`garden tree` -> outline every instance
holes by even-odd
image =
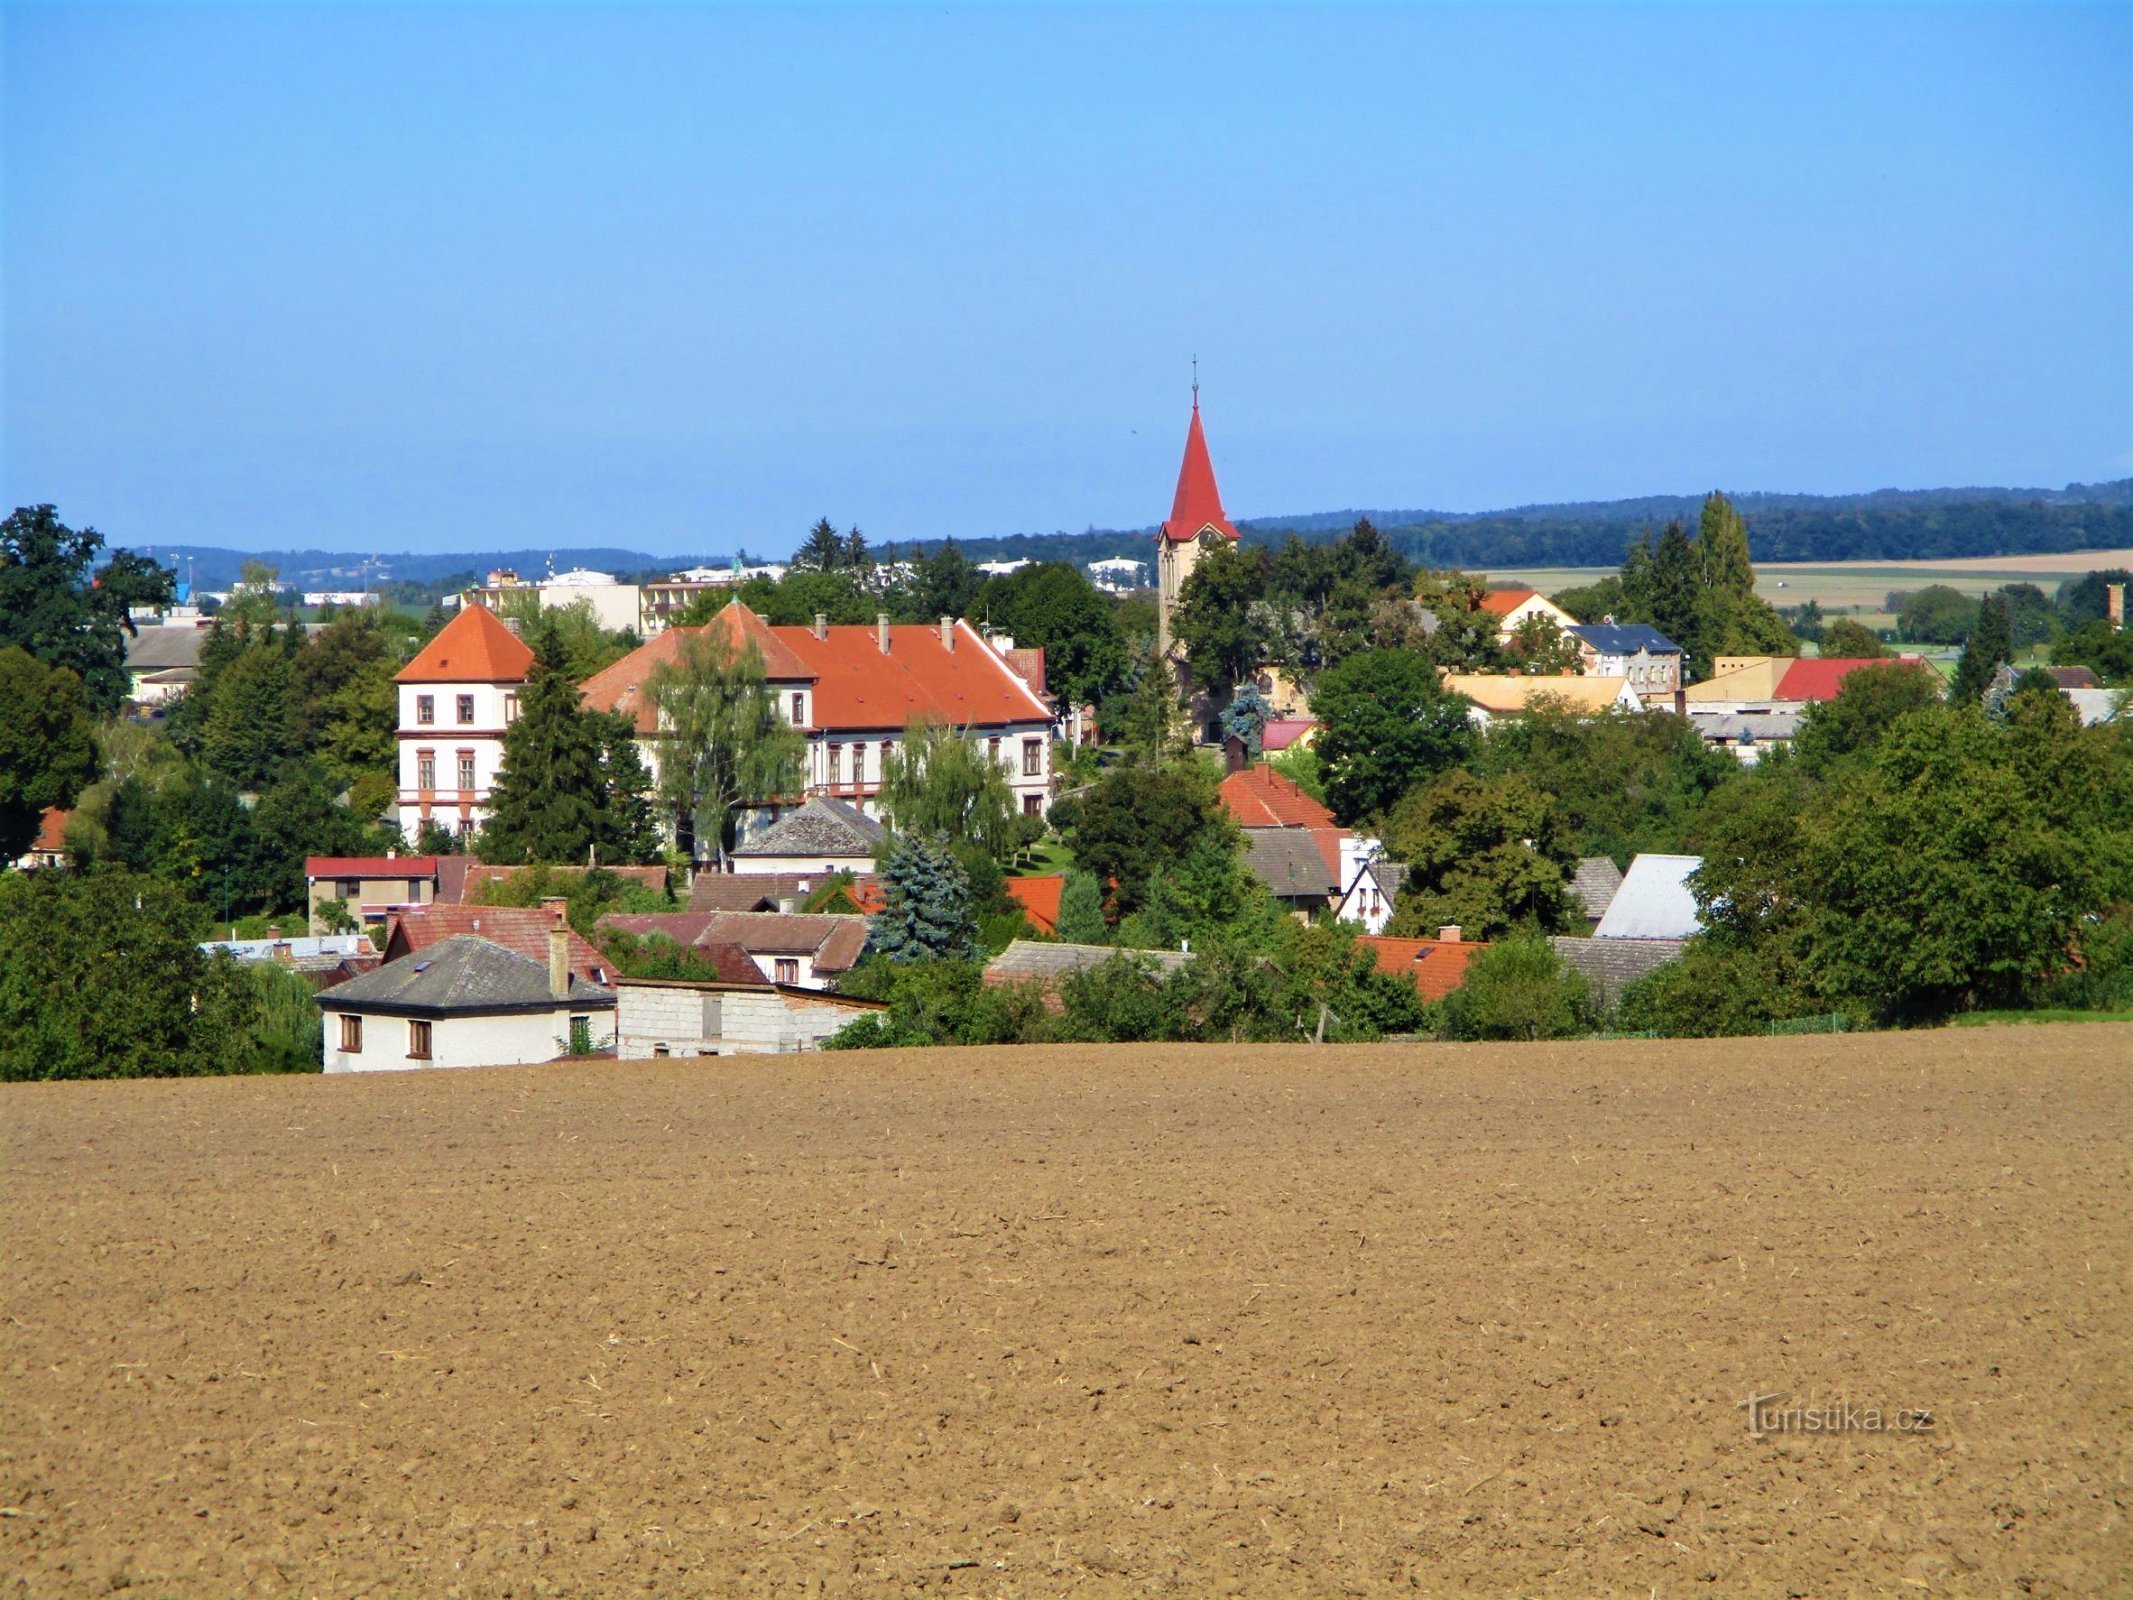
[[[108,869],[84,874],[44,873],[0,876],[0,1079],[135,1078],[253,1070],[258,1064],[258,991],[225,955],[209,961],[197,944],[207,933],[203,914],[173,885],[153,876]]]
[[[244,647],[216,677],[207,697],[207,709],[201,733],[200,757],[208,769],[244,790],[263,789],[297,748],[290,719],[291,656],[280,635]]]
[[[1791,630],[1795,638],[1805,642],[1820,645],[1824,638],[1828,626],[1818,600],[1812,598],[1789,613]]]
[[[1579,919],[1567,887],[1577,861],[1574,841],[1549,798],[1516,773],[1485,780],[1463,770],[1449,771],[1405,798],[1386,815],[1383,834],[1388,856],[1408,866],[1389,931],[1399,937],[1434,937],[1444,924],[1458,925],[1468,937],[1493,940],[1509,935],[1567,931]]]
[[[1018,646],[1045,649],[1047,689],[1072,705],[1098,701],[1126,683],[1129,659],[1113,607],[1078,568],[1066,563],[1042,563],[986,580],[972,604],[983,621],[1010,634]]]
[[[1183,862],[1204,840],[1227,854],[1236,851],[1236,828],[1219,801],[1215,776],[1198,762],[1184,761],[1153,769],[1124,767],[1110,770],[1071,805],[1062,823],[1070,828],[1076,864],[1111,887],[1113,918],[1130,915],[1145,902],[1149,883],[1159,872]]]
[[[2007,608],[2003,598],[1988,594],[1980,604],[1975,625],[1966,641],[1949,689],[1950,700],[1975,704],[1988,687],[1997,668],[2012,660],[2012,643]]]
[[[847,564],[847,543],[825,515],[811,529],[789,564],[794,571],[823,573],[843,570]]]
[[[593,713],[599,726],[604,782],[608,801],[605,830],[598,851],[600,859],[619,864],[649,864],[658,862],[664,854],[664,844],[652,797],[655,785],[646,769],[632,719],[620,713]]]
[[[752,579],[732,591],[707,591],[698,597],[679,620],[690,627],[709,621],[732,599],[739,599],[770,623],[783,626],[809,626],[819,614],[835,625],[872,625],[882,608],[876,598],[864,590],[851,572],[842,569],[826,571],[795,570],[775,582],[765,578]]]
[[[1804,853],[1801,890],[1809,908],[1802,936],[1805,958],[1823,989],[1861,999],[1885,1022],[1932,1018],[1972,1006],[2016,1004],[2064,971],[2086,919],[2133,896],[2133,767],[2124,740],[2108,729],[2076,730],[2040,740],[2017,725],[1995,726],[1973,705],[1955,705],[1913,714],[1891,728],[1869,759],[1842,775]]]
[[[422,819],[418,828],[415,848],[417,854],[428,856],[447,856],[467,853],[468,840],[458,832],[444,826],[434,817]]]
[[[1900,718],[1941,702],[1941,680],[1931,669],[1916,663],[1891,662],[1887,665],[1853,670],[1844,677],[1833,700],[1811,704],[1802,718],[1792,752],[1810,771],[1821,772],[1840,759],[1871,749]]]
[[[1346,925],[1323,922],[1307,926],[1288,924],[1286,940],[1271,964],[1278,979],[1271,1002],[1278,1028],[1269,1036],[1293,1039],[1300,1036],[1331,1042],[1369,1042],[1389,1035],[1418,1032],[1427,1024],[1427,1011],[1410,978],[1381,971],[1373,951]]]
[[[923,555],[913,562],[911,574],[897,596],[908,620],[923,622],[942,616],[961,618],[969,616],[986,579],[950,537],[931,553]]]
[[[981,952],[969,878],[943,838],[915,833],[898,833],[880,870],[886,907],[869,919],[867,951],[893,961],[935,960],[968,961],[979,959]]]
[[[1100,963],[1071,972],[1058,986],[1062,1010],[1059,1037],[1078,1042],[1161,1042],[1189,1037],[1192,1025],[1185,1006],[1185,985],[1165,982],[1163,975],[1146,959],[1122,950]]]
[[[316,754],[337,783],[348,786],[367,774],[391,775],[396,761],[397,694],[393,678],[396,663],[384,624],[378,614],[355,609],[333,617],[298,650],[290,663],[288,691],[292,739],[297,747]]]
[[[1550,676],[1578,670],[1580,660],[1577,639],[1563,632],[1553,618],[1543,614],[1533,614],[1519,622],[1506,648],[1507,657],[1522,671],[1530,675]]]
[[[1236,690],[1219,718],[1219,726],[1225,738],[1235,737],[1241,740],[1249,754],[1256,756],[1261,750],[1264,727],[1271,713],[1271,707],[1265,695],[1254,681],[1246,679]]]
[[[2106,620],[2092,619],[2082,623],[2055,642],[2051,654],[2053,665],[2086,665],[2092,668],[2104,684],[2122,684],[2133,680],[2133,631],[2113,629]]]
[[[95,779],[99,763],[95,731],[79,677],[71,668],[47,666],[18,645],[0,647],[0,862],[11,861],[24,853],[37,834],[45,807],[72,807],[79,793]]]
[[[474,893],[473,903],[524,908],[536,907],[551,899],[563,899],[568,925],[595,942],[603,942],[607,934],[599,928],[600,918],[611,913],[660,913],[675,908],[671,895],[604,867],[570,868],[538,863],[506,874],[485,879]]]
[[[1482,608],[1488,589],[1482,580],[1462,571],[1423,571],[1413,579],[1414,599],[1435,625],[1426,628],[1426,642],[1408,646],[1442,666],[1455,671],[1495,671],[1502,665],[1498,617]]]
[[[303,861],[310,855],[358,856],[380,853],[397,842],[397,832],[338,803],[334,785],[318,762],[295,760],[283,768],[280,778],[262,793],[251,815],[255,871],[249,882],[254,900],[263,900],[269,911],[299,911],[308,896]]]
[[[1875,632],[1852,618],[1840,618],[1826,625],[1819,643],[1819,652],[1822,657],[1832,659],[1874,659],[1891,657],[1893,653]]]
[[[1750,948],[1772,970],[1789,958],[1789,943],[1798,932],[1805,913],[1802,869],[1810,828],[1820,800],[1815,778],[1804,763],[1776,750],[1736,781],[1715,794],[1696,819],[1687,843],[1703,862],[1690,879],[1705,940]]]
[[[1176,949],[1188,944],[1197,949],[1216,941],[1231,947],[1265,950],[1277,943],[1285,919],[1263,883],[1245,870],[1237,851],[1234,835],[1211,829],[1199,835],[1182,855],[1158,866],[1145,883],[1135,910],[1119,922],[1119,943],[1142,949]]]
[[[1901,638],[1911,642],[1942,644],[1960,643],[1968,637],[1978,618],[1978,603],[1947,585],[1932,585],[1907,595],[1897,618]]]
[[[544,627],[535,632],[533,663],[521,695],[520,715],[503,733],[503,767],[492,792],[489,816],[481,832],[480,853],[485,860],[508,864],[624,859],[635,840],[624,839],[632,795],[616,792],[617,778],[643,780],[641,765],[633,775],[619,772],[609,755],[617,733],[612,718],[585,708],[562,641],[556,630]]]
[[[976,741],[940,723],[914,720],[882,762],[880,801],[897,832],[914,832],[974,843],[997,863],[1009,863],[1032,838],[1032,820],[1021,817],[1002,764],[990,758]]]
[[[734,840],[738,814],[745,805],[797,793],[804,779],[805,737],[781,717],[764,676],[762,658],[752,644],[738,648],[723,627],[687,635],[673,659],[654,670],[648,690],[663,734],[659,761],[661,801],[683,835],[722,863]]]
[[[1414,785],[1464,760],[1475,746],[1475,735],[1467,717],[1468,702],[1443,690],[1434,664],[1412,651],[1382,650],[1359,653],[1323,675],[1311,701],[1321,726],[1315,748],[1325,774],[1327,803],[1344,826],[1387,810]]]
[[[1473,1040],[1536,1040],[1574,1037],[1588,1029],[1594,1017],[1589,985],[1581,975],[1565,967],[1547,940],[1534,938],[1494,944],[1470,957],[1463,984],[1445,1001],[1445,1032],[1449,1038]]]
[[[1324,770],[1315,747],[1299,741],[1265,759],[1265,765],[1287,778],[1320,804],[1327,804]]]
[[[92,527],[74,531],[59,521],[52,504],[19,507],[0,524],[0,647],[18,646],[48,666],[64,667],[77,675],[90,710],[101,715],[115,712],[128,694],[129,682],[124,665],[127,637],[135,631],[128,617],[129,607],[167,605],[174,592],[172,574],[130,551],[117,549],[100,569],[95,565],[104,540]]]
[[[2020,650],[2048,642],[2058,630],[2058,620],[2050,600],[2036,584],[2020,582],[2003,586],[1996,595],[2006,608],[2012,647]]]
[[[538,626],[552,630],[559,640],[572,678],[581,683],[636,648],[641,641],[632,630],[606,630],[600,625],[588,600],[581,599],[565,605],[538,608]]]
[[[1189,753],[1191,745],[1173,683],[1162,665],[1151,660],[1142,662],[1129,692],[1106,699],[1100,707],[1100,721],[1110,738],[1125,749],[1136,765],[1154,766]]]
[[[1614,1025],[1627,1032],[1652,1032],[1668,1037],[1720,1037],[1764,1034],[1771,1022],[1808,1014],[1819,1002],[1785,988],[1762,953],[1743,945],[1712,942],[1699,937],[1691,940],[1681,956],[1626,987],[1619,996]]]
[[[1617,574],[1608,576],[1590,585],[1560,591],[1551,597],[1552,602],[1582,623],[1595,625],[1610,615],[1625,617],[1629,613],[1622,578]]]
[[[1623,610],[1616,615],[1621,622],[1646,621],[1684,650],[1684,671],[1695,677],[1708,676],[1710,657],[1703,636],[1703,563],[1700,554],[1678,521],[1668,523],[1655,544],[1647,534],[1633,541],[1621,572]]]
[[[1172,627],[1195,681],[1210,689],[1227,689],[1255,671],[1266,658],[1271,631],[1259,605],[1266,593],[1267,563],[1262,551],[1241,542],[1218,541],[1205,551],[1180,590]]]
[[[1589,718],[1557,707],[1542,707],[1496,725],[1471,758],[1474,771],[1486,778],[1518,776],[1552,799],[1577,856],[1603,855],[1624,863],[1641,851],[1677,851],[1698,812],[1712,793],[1741,774],[1740,763],[1708,745],[1687,721],[1670,713],[1615,714]]]
[[[1067,873],[1062,887],[1058,925],[1058,937],[1066,943],[1099,944],[1110,942],[1111,932],[1104,919],[1102,889],[1097,879],[1086,871],[1072,870]]]

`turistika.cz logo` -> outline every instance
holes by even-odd
[[[1738,1405],[1747,1413],[1750,1436],[1759,1439],[1770,1435],[1866,1433],[1929,1434],[1937,1429],[1934,1414],[1928,1409],[1902,1408],[1886,1410],[1878,1406],[1859,1406],[1846,1399],[1804,1404],[1787,1404],[1787,1396],[1752,1394]]]

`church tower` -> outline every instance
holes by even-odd
[[[1157,557],[1159,617],[1158,654],[1168,659],[1173,645],[1172,618],[1184,585],[1204,551],[1223,539],[1234,543],[1239,535],[1224,513],[1203,429],[1195,379],[1191,417],[1171,514],[1159,529]]]

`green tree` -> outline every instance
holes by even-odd
[[[1128,658],[1113,603],[1097,591],[1080,569],[1066,562],[1035,564],[986,581],[972,604],[989,625],[1006,630],[1019,646],[1045,649],[1047,688],[1071,705],[1099,701],[1127,681]]]
[[[886,756],[882,766],[880,800],[898,832],[917,832],[977,844],[997,863],[1009,863],[1032,837],[1029,824],[1020,814],[1003,765],[989,757],[973,739],[938,723],[915,721],[906,726],[903,740]]]
[[[2051,654],[2053,665],[2086,665],[2092,667],[2104,684],[2119,684],[2133,681],[2133,631],[2112,628],[2106,620],[2094,619],[2082,623],[2055,642]]]
[[[1445,1031],[1450,1038],[1473,1040],[1537,1040],[1571,1038],[1590,1029],[1593,1012],[1589,985],[1581,975],[1565,967],[1547,940],[1534,938],[1500,943],[1475,953],[1469,960],[1463,985],[1448,997],[1445,1008]]]
[[[0,526],[0,648],[16,645],[46,664],[75,672],[92,712],[114,713],[127,696],[130,683],[124,665],[127,638],[135,631],[128,617],[130,607],[168,604],[175,590],[171,574],[129,550],[117,550],[99,570],[96,560],[104,540],[92,527],[76,531],[61,523],[52,504],[18,507]]]
[[[1105,773],[1060,821],[1070,828],[1076,863],[1112,888],[1114,916],[1130,915],[1145,902],[1150,882],[1160,872],[1182,863],[1204,839],[1228,854],[1236,851],[1236,829],[1219,801],[1214,776],[1196,762],[1183,762],[1157,769],[1121,767]]]
[[[934,960],[973,961],[982,956],[969,879],[944,839],[902,832],[896,836],[880,872],[886,907],[869,919],[868,951],[892,961]]]
[[[2016,649],[2026,649],[2049,641],[2057,633],[2058,623],[2051,601],[2037,585],[2024,582],[2005,585],[1996,594],[2007,610],[2012,645]]]
[[[1325,775],[1328,804],[1343,825],[1385,811],[1415,784],[1464,760],[1476,745],[1465,699],[1444,693],[1435,666],[1413,651],[1362,651],[1325,674],[1312,698],[1321,725],[1315,747]]]
[[[265,902],[265,909],[285,912],[301,910],[308,896],[303,864],[308,855],[362,855],[380,851],[393,841],[391,833],[367,821],[336,801],[333,785],[318,763],[305,761],[291,763],[276,782],[262,793],[252,812],[253,870],[247,876],[252,896]]]
[[[833,572],[843,570],[848,564],[848,548],[845,538],[838,533],[833,523],[825,515],[812,527],[791,561],[791,570],[806,572]]]
[[[1792,751],[1809,770],[1822,771],[1839,759],[1871,749],[1900,718],[1941,701],[1941,681],[1936,673],[1920,664],[1892,662],[1883,666],[1856,669],[1845,675],[1833,700],[1812,704],[1804,714]]]
[[[1898,626],[1901,637],[1907,641],[1936,644],[1958,644],[1968,637],[1978,619],[1978,604],[1954,588],[1944,585],[1932,585],[1907,595],[1899,611]]]
[[[970,616],[986,579],[950,537],[929,554],[919,557],[913,564],[912,573],[901,594],[903,609],[910,620],[924,622],[942,616],[957,618]]]
[[[1818,654],[1827,659],[1879,659],[1892,657],[1893,653],[1875,632],[1852,618],[1840,618],[1824,626]]]
[[[1225,738],[1235,737],[1242,741],[1248,753],[1255,756],[1260,753],[1264,726],[1271,713],[1271,706],[1255,682],[1247,679],[1238,688],[1219,718],[1219,725]]]
[[[1771,963],[1761,952],[1739,944],[1716,943],[1693,938],[1679,959],[1671,961],[1622,990],[1614,1024],[1628,1032],[1654,1032],[1667,1037],[1718,1037],[1763,1034],[1771,1022],[1805,1013],[1814,1002],[1790,995],[1778,981]]]
[[[1211,689],[1224,690],[1247,677],[1263,663],[1269,644],[1269,631],[1258,608],[1266,593],[1267,563],[1258,548],[1224,540],[1206,548],[1180,590],[1172,629],[1196,681]]]
[[[1080,1042],[1158,1042],[1188,1038],[1193,1027],[1185,1005],[1185,986],[1167,983],[1150,960],[1122,950],[1101,962],[1069,974],[1059,985],[1062,1039]]]
[[[721,863],[732,846],[741,808],[797,793],[804,779],[805,737],[781,717],[755,646],[738,647],[722,626],[687,636],[675,657],[653,672],[649,691],[663,736],[659,761],[661,798],[679,828],[689,832],[700,856],[706,846]]]
[[[1521,620],[1506,648],[1509,656],[1528,675],[1551,676],[1579,670],[1580,655],[1576,638],[1564,633],[1552,617],[1537,612]]]
[[[609,839],[608,810],[613,801],[606,758],[607,726],[603,718],[585,708],[561,638],[553,629],[536,630],[533,661],[521,698],[520,715],[503,733],[503,767],[492,792],[489,817],[481,832],[480,852],[485,860],[510,864],[536,862],[583,863]]]
[[[1586,717],[1560,708],[1542,708],[1496,725],[1471,760],[1475,771],[1485,777],[1519,776],[1552,799],[1579,856],[1603,855],[1624,863],[1641,851],[1678,851],[1695,817],[1711,795],[1743,770],[1732,757],[1708,746],[1687,720],[1665,712]]]
[[[78,795],[96,776],[99,761],[95,733],[79,677],[68,667],[48,667],[17,645],[0,648],[0,863],[20,857],[36,836],[45,807],[71,807]]]
[[[289,665],[288,696],[291,738],[297,749],[316,754],[337,782],[347,786],[367,774],[390,774],[396,761],[397,699],[392,651],[382,619],[373,611],[348,611],[332,618],[297,651]]]
[[[207,768],[246,791],[264,788],[296,749],[290,718],[290,654],[279,640],[255,643],[245,647],[217,678],[209,691],[200,753]]]
[[[1096,878],[1086,871],[1075,870],[1067,873],[1062,887],[1057,936],[1066,943],[1099,944],[1110,942],[1110,930],[1104,919],[1102,887]]]
[[[1399,803],[1386,817],[1383,837],[1389,856],[1408,865],[1389,932],[1402,937],[1433,937],[1442,926],[1454,923],[1470,937],[1492,940],[1510,935],[1566,931],[1578,920],[1567,887],[1577,861],[1573,840],[1550,799],[1514,772],[1488,781],[1459,769],[1444,774]]]
[[[1998,667],[2012,660],[2012,640],[2007,608],[2003,598],[1988,594],[1979,607],[1976,624],[1966,642],[1949,690],[1950,697],[1953,701],[1974,703],[1982,696]]]
[[[1132,913],[1120,920],[1119,942],[1143,949],[1175,949],[1188,944],[1198,949],[1213,943],[1261,952],[1274,946],[1286,920],[1265,886],[1243,868],[1232,833],[1211,829],[1202,832],[1182,855],[1163,863],[1151,874]]]

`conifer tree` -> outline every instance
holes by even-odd
[[[897,961],[932,959],[975,960],[982,956],[968,877],[943,839],[911,834],[897,836],[882,871],[882,885],[887,903],[884,910],[870,918],[867,950]]]
[[[1957,702],[1975,702],[1985,693],[1998,666],[2011,662],[2012,652],[2011,630],[2006,603],[1998,594],[1983,599],[1976,622],[1966,642],[1950,687],[1950,699]]]
[[[1110,931],[1104,919],[1102,888],[1092,874],[1080,870],[1067,873],[1062,890],[1058,926],[1059,937],[1064,943],[1101,944],[1110,942]]]
[[[605,729],[600,718],[583,707],[578,686],[569,674],[564,644],[553,629],[541,629],[535,640],[535,659],[521,697],[521,714],[504,733],[504,767],[493,792],[490,815],[482,833],[481,853],[486,860],[502,863],[582,863],[603,838],[608,792]]]
[[[289,705],[290,660],[287,651],[271,637],[247,647],[223,670],[213,688],[202,737],[201,755],[208,767],[242,789],[257,790],[266,787],[294,748]]]

